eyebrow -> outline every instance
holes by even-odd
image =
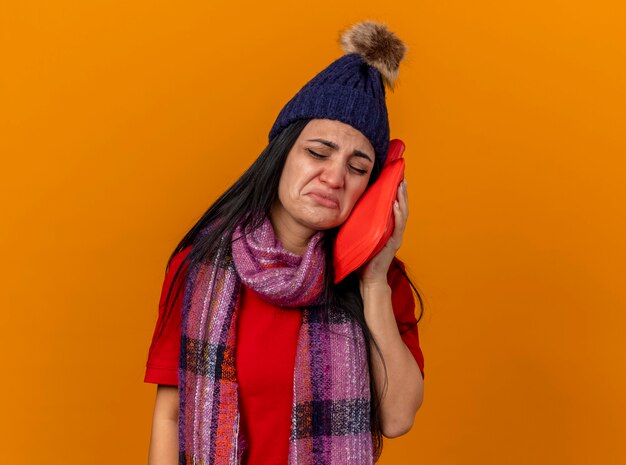
[[[319,142],[335,150],[339,150],[339,146],[335,143],[331,141],[319,138],[315,138],[317,139],[310,139],[307,141],[318,142]],[[367,159],[368,161],[372,162],[372,158],[367,154],[357,149],[355,149],[352,153],[352,155],[358,156]]]

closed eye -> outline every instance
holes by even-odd
[[[306,150],[316,158],[318,158],[322,159],[327,158],[327,156],[319,154],[308,148]]]
[[[305,149],[314,157],[320,159],[324,159],[328,158],[328,156],[320,154],[316,152],[309,148]],[[359,175],[365,175],[367,172],[367,170],[357,168],[351,165],[349,165],[350,168]]]

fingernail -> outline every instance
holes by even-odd
[[[399,204],[397,200],[395,200],[394,203],[394,207],[399,209]]]

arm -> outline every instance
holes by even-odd
[[[363,300],[366,323],[381,351],[387,370],[387,385],[385,390],[385,372],[379,354],[372,345],[372,375],[376,392],[379,397],[383,394],[380,406],[380,420],[383,435],[390,438],[399,436],[409,431],[412,426],[415,415],[423,400],[423,379],[416,361],[408,348],[401,339],[394,316],[391,297],[391,289],[387,281],[387,274],[391,263],[401,244],[408,216],[408,198],[405,179],[398,188],[397,200],[393,208],[394,218],[394,232],[381,251],[366,264],[359,273],[361,295]]]
[[[380,406],[380,417],[382,433],[389,438],[400,436],[408,432],[412,427],[415,415],[423,400],[423,378],[414,357],[402,340],[394,316],[391,299],[391,287],[385,282],[360,287],[364,303],[364,310],[366,322],[383,356],[387,372],[387,385]],[[379,355],[372,343],[371,349],[372,365],[372,374],[377,395],[380,396],[385,388],[385,370]]]
[[[151,437],[149,448],[148,465],[178,465],[178,414],[179,402],[178,387],[158,384],[153,416]]]

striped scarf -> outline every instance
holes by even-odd
[[[272,304],[300,308],[303,314],[296,352],[288,463],[293,465],[322,464],[360,465],[373,463],[372,438],[370,426],[370,388],[366,349],[362,331],[340,308],[326,308],[322,301],[325,256],[321,244],[323,231],[317,232],[311,239],[304,254],[300,256],[286,250],[276,237],[269,219],[265,218],[261,227],[244,236],[238,226],[231,239],[231,247],[220,247],[220,252],[211,263],[200,263],[190,268],[183,301],[181,347],[179,370],[179,465],[241,464],[246,441],[241,432],[237,378],[235,369],[236,323],[242,284],[246,285]]]

